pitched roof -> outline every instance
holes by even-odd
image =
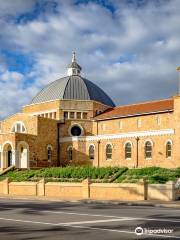
[[[107,110],[103,113],[95,117],[96,120],[100,120],[125,117],[131,116],[148,114],[155,113],[159,112],[172,111],[174,107],[174,103],[173,99],[166,99],[164,100],[152,101],[129,105],[114,107],[116,108],[111,108]]]

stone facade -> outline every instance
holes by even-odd
[[[45,104],[39,104],[27,106],[23,108],[23,113],[16,114],[8,118],[1,122],[0,144],[1,148],[1,168],[6,168],[10,163],[8,165],[8,151],[11,151],[11,163],[19,167],[23,166],[32,168],[35,167],[43,167],[63,165],[71,160],[69,157],[68,147],[72,147],[72,161],[89,161],[89,146],[94,145],[94,159],[91,161],[93,166],[126,166],[132,168],[137,167],[158,166],[172,168],[180,166],[180,155],[178,149],[180,142],[180,128],[179,124],[180,116],[180,97],[173,97],[174,106],[172,111],[157,113],[151,113],[143,115],[122,117],[111,119],[96,119],[95,114],[99,111],[103,112],[109,107],[93,101],[57,101]],[[87,112],[86,119],[64,119],[64,112]],[[148,139],[152,144],[152,157],[148,159],[145,158],[144,153],[145,143]],[[71,136],[70,129],[75,125],[81,126],[82,132],[82,136]],[[15,123],[22,123],[25,127],[25,132],[11,132]],[[131,145],[131,159],[125,159],[125,145],[128,141]],[[171,156],[167,158],[166,153],[166,144],[168,140],[172,142],[172,151]],[[106,147],[109,143],[112,147],[112,159],[106,159]],[[45,115],[47,111],[51,112],[51,110],[58,113],[55,120],[53,115]],[[52,147],[48,161],[48,146]],[[21,164],[21,161],[27,161],[27,164]],[[27,149],[24,153],[22,148]],[[40,117],[43,112],[44,116]],[[20,157],[24,154],[27,156]],[[22,145],[20,150],[19,145]]]
[[[35,102],[23,107],[22,112],[9,117],[0,122],[0,164],[1,168],[6,168],[11,165],[15,165],[18,168],[28,168],[58,166],[63,166],[73,161],[77,161],[81,162],[88,161],[93,165],[98,167],[107,166],[126,166],[130,168],[154,166],[158,166],[170,168],[180,167],[180,96],[176,96],[170,99],[148,102],[126,106],[114,107],[113,103],[107,95],[108,101],[105,98],[105,93],[93,84],[79,76],[74,76],[68,83],[68,78],[63,78],[61,82],[54,81],[64,88],[64,95],[59,99],[50,100],[44,102]],[[50,96],[54,97],[51,90],[48,96],[44,95],[39,97],[36,97],[39,101],[40,97],[46,98]],[[65,79],[68,85],[68,89],[62,84]],[[65,94],[74,98],[70,99],[63,98]],[[55,84],[54,91],[58,94]],[[111,105],[105,105],[106,101]],[[62,88],[58,90],[62,93]]]

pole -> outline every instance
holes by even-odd
[[[137,149],[136,162],[136,168],[140,167],[139,166],[139,139],[140,141],[139,137],[136,137],[137,145]]]
[[[178,73],[178,95],[180,95],[180,65],[177,69]]]
[[[100,157],[100,140],[97,141],[98,145],[98,162],[97,167],[99,168],[100,163],[99,165]]]

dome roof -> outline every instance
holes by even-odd
[[[43,89],[32,99],[31,104],[41,103],[43,102],[55,100],[61,100],[65,99],[72,100],[93,100],[104,104],[110,106],[114,107],[115,105],[114,103],[108,95],[100,88],[96,85],[90,81],[78,75],[72,75],[57,80],[53,82],[48,85]]]

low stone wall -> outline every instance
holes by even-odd
[[[143,181],[136,184],[130,183],[123,183],[119,184],[115,183],[92,183],[90,186],[90,198],[94,199],[109,200],[134,200],[145,200],[145,193],[144,195],[145,187],[144,183]]]
[[[61,199],[85,199],[110,200],[129,201],[152,200],[159,200],[168,201],[176,199],[176,193],[173,182],[169,182],[166,184],[148,184],[142,180],[140,182],[136,183],[91,183],[89,179],[84,180],[80,183],[69,183],[51,182],[45,183],[44,179],[38,182],[11,182],[7,179],[0,182],[0,195],[19,196],[40,196],[51,197]]]
[[[179,188],[175,190],[175,198],[176,200],[180,200],[180,188]]]
[[[24,196],[22,195],[31,196],[37,196],[37,182],[13,182],[9,183],[9,192],[8,190],[9,195]]]
[[[3,181],[1,181],[0,184],[0,195],[4,194],[3,191]]]
[[[171,181],[164,184],[148,184],[148,190],[147,199],[150,200],[161,200],[166,201],[175,200],[175,193],[174,182],[171,182]]]
[[[81,199],[82,197],[82,184],[80,183],[60,183],[50,182],[45,184],[45,196],[50,197],[55,197],[63,199]]]

